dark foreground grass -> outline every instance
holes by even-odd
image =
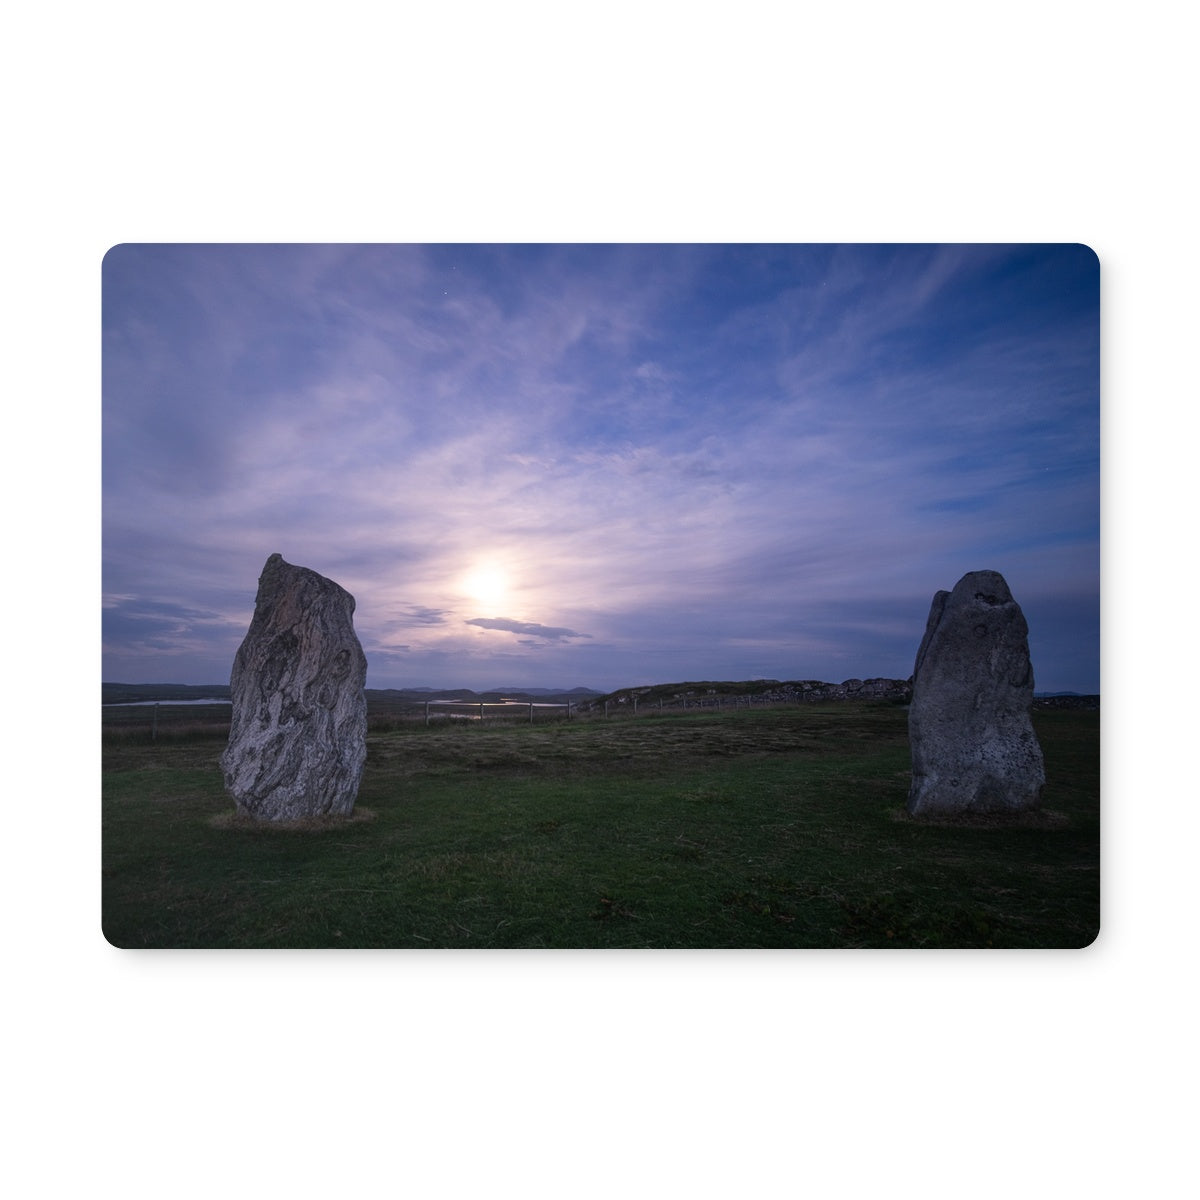
[[[103,932],[120,947],[1082,947],[1097,935],[1099,923],[1099,713],[1063,711],[1034,714],[1047,761],[1046,816],[1012,827],[917,824],[903,815],[910,767],[904,709],[844,704],[832,706],[489,727],[465,722],[371,734],[358,805],[364,820],[305,829],[277,829],[233,821],[218,765],[222,738],[105,744],[103,801]]]

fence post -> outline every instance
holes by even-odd
[[[424,711],[425,727],[428,728],[430,719],[429,708],[429,701],[424,702]]]
[[[637,716],[638,699],[636,695],[633,698],[633,713],[636,718],[636,714]]]
[[[152,740],[156,740],[158,719],[159,703],[155,702],[153,711],[152,734]]]
[[[529,722],[532,726],[534,719],[534,703],[531,701],[529,704]]]
[[[604,714],[607,719],[609,712],[609,702],[605,699],[604,706]]]
[[[484,702],[480,700],[479,707],[479,717],[482,725],[484,718]]]

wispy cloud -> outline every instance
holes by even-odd
[[[429,608],[422,606],[412,606],[405,615],[414,623],[424,625],[441,625],[447,620],[448,614],[446,610]]]
[[[528,640],[523,643],[532,645],[563,642],[573,639],[590,638],[591,635],[577,632],[568,628],[552,627],[536,623],[519,621],[505,618],[471,618],[466,624],[490,630],[497,630],[526,635]]]

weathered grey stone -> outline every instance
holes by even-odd
[[[270,822],[328,815],[348,815],[353,809],[366,754],[365,656],[353,628],[354,598],[336,583],[307,568],[287,564],[279,554],[270,555],[260,576],[254,614],[247,634],[236,655],[231,675],[232,721],[229,742],[221,760],[226,788],[236,803],[238,813]]]
[[[909,814],[922,816],[1015,813],[1038,807],[1045,780],[1043,756],[1030,719],[1034,682],[1029,654],[1027,623],[1003,576],[991,570],[967,573],[950,592],[940,591],[935,595],[915,664],[909,726],[912,761],[912,782],[907,806]]]

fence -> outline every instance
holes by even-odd
[[[541,719],[570,720],[673,714],[704,709],[716,711],[755,707],[762,708],[797,702],[793,700],[767,699],[760,696],[723,696],[653,699],[649,701],[635,696],[625,700],[552,702],[517,700],[440,700],[420,701],[385,700],[375,696],[370,697],[368,715],[372,728],[378,730],[393,724],[420,721],[427,727],[439,720],[499,720],[532,724]]]
[[[102,705],[101,719],[102,735],[107,740],[140,739],[147,736],[154,742],[161,737],[173,740],[183,737],[227,737],[230,725],[231,707],[229,703],[164,702],[110,703]]]
[[[753,707],[764,708],[797,704],[794,698],[771,698],[749,695],[726,695],[713,696],[654,698],[648,700],[637,696],[591,703],[580,709],[581,715],[608,716],[678,713],[693,710],[706,710],[719,711]]]
[[[562,720],[628,718],[650,715],[673,715],[701,710],[718,712],[740,709],[763,709],[834,700],[838,697],[814,690],[811,694],[708,695],[651,697],[633,695],[618,699],[559,702],[512,700],[470,700],[454,701],[387,698],[374,694],[368,696],[368,725],[375,731],[422,722],[427,728],[439,720],[502,721],[533,724],[540,719]],[[103,708],[103,730],[106,738],[144,737],[161,738],[228,736],[231,711],[229,704],[163,701],[136,704],[106,704]]]
[[[493,712],[493,716],[517,717],[527,710],[529,723],[533,724],[535,720],[535,709],[549,709],[564,710],[565,719],[571,719],[572,702],[561,704],[544,702],[506,701],[425,701],[423,707],[424,723],[427,728],[434,717],[485,720],[488,709],[501,709],[506,711],[502,714]],[[468,711],[450,712],[451,709]]]

